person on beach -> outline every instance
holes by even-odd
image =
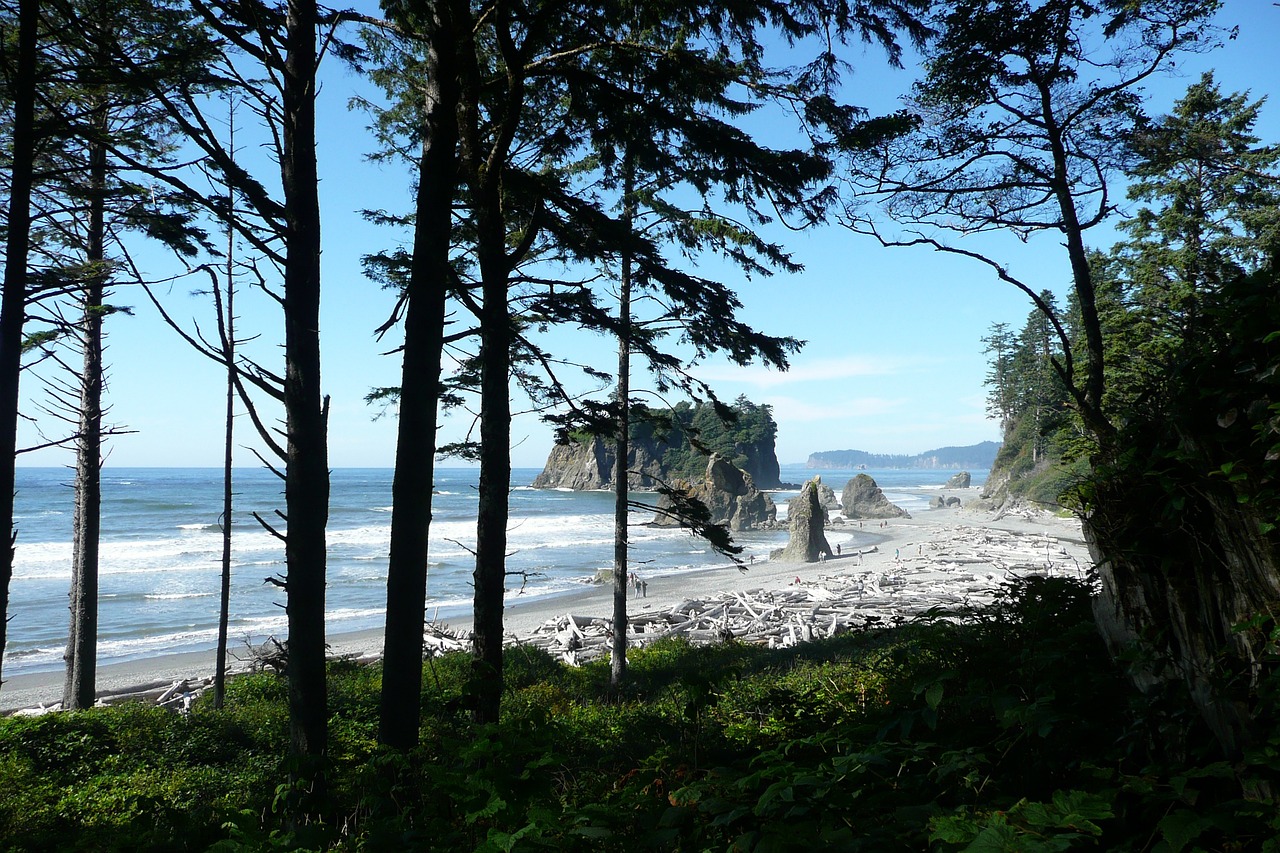
[[[836,554],[838,557],[841,553],[841,544],[838,543],[836,546]]]
[[[641,586],[641,593],[642,597],[647,598],[647,592],[648,584],[646,579],[645,581],[641,581],[640,588]]]

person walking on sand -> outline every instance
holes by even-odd
[[[643,598],[647,598],[647,592],[648,584],[646,579],[645,581],[641,581],[640,588],[641,586],[641,594]]]
[[[841,544],[838,543],[836,546],[836,554],[838,557],[841,553]]]

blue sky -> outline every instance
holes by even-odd
[[[998,426],[985,416],[985,361],[980,340],[995,321],[1020,327],[1032,307],[1021,294],[976,264],[922,250],[885,249],[834,225],[806,233],[776,232],[806,269],[800,274],[747,281],[729,268],[722,271],[743,302],[742,318],[764,331],[808,340],[788,374],[709,361],[696,370],[726,400],[742,394],[774,407],[781,463],[802,462],[814,451],[854,448],[883,453],[915,453],[936,447],[999,439]],[[398,358],[380,354],[395,346],[390,336],[379,344],[372,333],[392,308],[392,299],[361,275],[359,256],[408,238],[364,223],[359,208],[407,209],[411,179],[400,166],[371,164],[364,159],[370,144],[364,115],[347,111],[345,102],[365,84],[332,64],[320,96],[324,292],[322,313],[323,385],[332,398],[329,463],[335,467],[388,467],[394,462],[394,416],[379,417],[362,399],[371,387],[399,384]],[[115,316],[109,321],[110,421],[134,433],[111,439],[108,466],[213,466],[221,464],[223,394],[220,370],[189,351],[162,322],[142,294],[121,290],[114,301],[136,308],[134,317]],[[1149,85],[1151,112],[1163,111],[1206,69],[1214,68],[1223,91],[1251,90],[1255,98],[1275,89],[1280,77],[1274,53],[1280,34],[1280,9],[1262,0],[1227,2],[1222,23],[1240,25],[1240,36],[1212,54],[1188,57],[1178,76]],[[1032,284],[1064,293],[1069,273],[1064,250],[1044,235],[1025,245],[1006,239],[991,243],[1003,261]],[[913,70],[889,70],[877,51],[851,48],[850,101],[890,110],[913,80]],[[254,345],[269,366],[279,364],[280,319],[261,297],[244,296],[242,329],[262,335]],[[531,414],[513,421],[513,465],[540,468],[551,445],[551,432]],[[562,329],[553,337],[557,350],[607,369],[614,363],[613,343],[588,333]],[[212,314],[204,299],[187,295],[203,282],[180,281],[164,297],[174,316],[208,325]],[[1267,104],[1257,131],[1265,142],[1280,141],[1280,105]],[[22,465],[64,465],[73,461],[69,451],[48,450],[19,457]],[[472,424],[468,414],[454,413],[441,436],[445,441],[461,438]],[[41,396],[36,383],[27,380],[22,392],[28,408]],[[1099,228],[1091,236],[1092,245],[1108,246],[1113,237]],[[239,443],[255,444],[248,422],[241,418]],[[257,464],[247,448],[237,449],[237,465]],[[28,428],[23,443],[36,441]]]

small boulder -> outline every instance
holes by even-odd
[[[902,517],[910,518],[909,513],[889,501],[873,479],[867,474],[859,474],[854,478],[848,481],[843,492],[842,501],[844,515],[849,518],[884,519]]]
[[[938,495],[931,498],[929,505],[931,509],[940,509],[946,507],[946,500],[942,495]]]
[[[948,507],[957,508],[961,507],[961,499],[955,496],[951,496],[946,499],[945,505]]]

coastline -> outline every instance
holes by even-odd
[[[875,540],[875,551],[859,556],[847,553],[820,563],[802,564],[761,561],[747,566],[745,572],[731,564],[663,576],[650,581],[647,597],[628,596],[630,615],[663,612],[687,600],[794,586],[797,577],[807,587],[821,587],[830,579],[873,572],[913,571],[935,586],[959,583],[962,576],[937,570],[963,551],[964,579],[979,575],[995,586],[1008,571],[1000,558],[970,552],[972,543],[982,541],[984,529],[1023,536],[1048,536],[1066,564],[1088,566],[1088,555],[1077,519],[1040,514],[1032,518],[1015,515],[994,519],[992,513],[963,506],[959,509],[928,509],[909,519],[891,519],[887,528],[864,528],[858,532]],[[215,657],[213,650],[164,654],[99,666],[96,682],[100,696],[151,688],[163,688],[184,679],[195,682],[212,676]],[[509,637],[528,638],[544,625],[568,614],[606,619],[612,613],[612,586],[596,583],[567,593],[526,599],[510,595],[504,614],[504,631]],[[0,714],[46,706],[60,701],[65,674],[61,670],[10,676],[0,688]],[[375,658],[380,654],[383,634],[381,628],[330,635],[330,656]],[[957,496],[967,503],[977,498],[978,488],[964,490],[900,490],[930,496]],[[441,618],[438,623],[456,631],[470,631],[470,612]],[[230,649],[232,671],[244,671],[243,649]],[[895,550],[905,558],[895,562]]]

